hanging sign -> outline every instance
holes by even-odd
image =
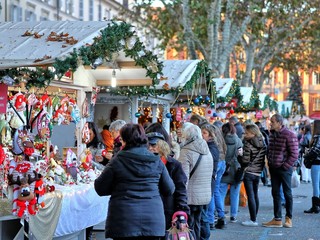
[[[8,85],[1,83],[0,86],[0,114],[5,114],[6,112],[7,107],[7,103],[8,97],[7,98],[8,92]]]
[[[176,110],[176,121],[180,122],[182,119],[181,107],[180,109],[179,106]]]

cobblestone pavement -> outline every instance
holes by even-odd
[[[250,227],[242,226],[241,222],[249,219],[249,212],[247,207],[239,207],[238,222],[232,224],[230,221],[229,215],[226,216],[227,224],[224,230],[212,230],[210,240],[214,239],[217,240],[285,240],[320,240],[320,214],[306,214],[302,211],[311,207],[312,186],[310,182],[308,184],[302,184],[297,188],[293,189],[293,228],[266,228],[261,226],[261,223],[271,220],[273,217],[273,205],[271,193],[271,188],[266,186],[260,185],[259,191],[260,207],[257,219],[259,223],[259,227]],[[96,240],[100,240],[104,239],[104,231],[96,231],[95,236]],[[283,220],[285,215],[285,209],[283,209]],[[229,210],[228,206],[225,210]]]

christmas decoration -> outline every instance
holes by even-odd
[[[298,73],[292,73],[291,71],[290,76],[290,88],[288,98],[287,96],[286,100],[292,100],[294,108],[293,109],[293,114],[297,114],[304,115],[305,113],[305,107],[303,102],[302,91],[301,81]]]
[[[166,118],[171,118],[172,116],[172,114],[170,113],[166,113],[165,117],[166,115]]]
[[[142,115],[141,114],[140,112],[136,112],[135,115],[136,118],[138,118]]]

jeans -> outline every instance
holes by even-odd
[[[313,191],[313,196],[316,197],[320,197],[320,165],[312,165],[311,170],[311,175]]]
[[[238,212],[239,202],[239,196],[241,183],[237,183],[235,184],[231,184],[230,187],[230,217],[236,217]],[[220,190],[223,202],[225,201],[225,199],[227,192],[229,184],[227,183],[221,183],[221,187]]]
[[[282,186],[284,195],[286,203],[285,202],[286,212],[286,216],[292,219],[293,200],[292,197],[291,181],[293,169],[291,168],[287,170],[284,169],[280,167],[281,168],[270,168],[270,169],[272,192],[274,208],[274,217],[277,221],[282,219],[282,207],[281,203],[280,188],[282,184]]]
[[[254,222],[256,221],[256,217],[258,213],[259,207],[258,187],[259,186],[260,176],[257,176],[249,173],[245,173],[243,183],[244,181],[244,184],[246,192],[248,199],[248,205],[250,216],[250,220]]]
[[[216,174],[216,178],[214,182],[213,183],[213,196],[209,204],[207,216],[209,221],[209,223],[214,223],[215,216],[214,215],[215,210],[217,211],[219,219],[220,218],[224,218],[224,202],[221,195],[220,191],[221,185],[221,179],[226,167],[226,163],[224,160],[220,160],[218,163]]]
[[[200,239],[201,233],[201,216],[202,210],[204,207],[204,205],[189,205],[190,209],[190,214],[188,220],[188,224],[191,230],[192,229],[194,231],[195,239]]]
[[[286,201],[285,200],[283,189],[282,184],[280,187],[280,192],[281,204],[285,205]]]
[[[207,215],[208,210],[208,206],[204,206],[202,209],[201,214],[201,233],[200,240],[209,240],[210,238],[210,226]]]

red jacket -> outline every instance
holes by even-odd
[[[272,129],[270,136],[269,144],[268,149],[268,159],[269,167],[274,168],[278,168],[282,167],[287,170],[294,165],[298,158],[298,140],[296,134],[287,128],[283,126],[278,133]]]

